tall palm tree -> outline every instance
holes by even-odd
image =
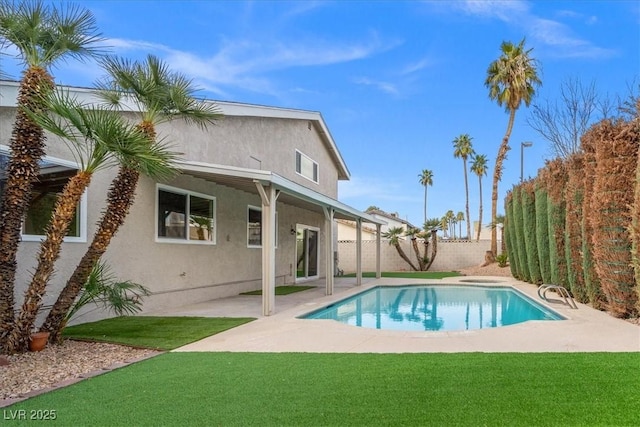
[[[471,165],[471,171],[478,176],[479,184],[479,216],[477,234],[476,240],[479,241],[480,240],[480,236],[482,224],[483,207],[482,190],[482,177],[486,175],[488,167],[487,163],[487,159],[486,155],[475,155],[473,158],[473,162]]]
[[[424,186],[424,221],[427,222],[427,187],[433,185],[433,173],[431,170],[423,169],[420,175],[418,175],[420,184]]]
[[[53,271],[55,262],[59,257],[63,240],[81,197],[89,185],[92,177],[97,171],[120,164],[130,165],[153,164],[153,170],[161,177],[169,176],[172,171],[171,162],[174,157],[168,150],[155,144],[150,144],[147,135],[136,126],[131,124],[121,115],[116,112],[85,105],[61,91],[55,91],[45,102],[44,107],[50,113],[27,112],[30,118],[41,127],[61,138],[74,153],[74,157],[79,163],[79,169],[76,175],[72,176],[57,197],[54,209],[37,257],[37,264],[23,302],[20,313],[10,334],[7,344],[8,353],[27,351],[29,338],[42,303],[42,298]]]
[[[141,119],[137,125],[147,136],[150,141],[156,141],[156,125],[177,118],[196,125],[205,130],[207,126],[222,117],[215,103],[199,101],[194,96],[196,89],[186,77],[178,73],[173,72],[157,57],[149,55],[145,62],[132,62],[114,57],[103,58],[102,63],[109,77],[99,84],[99,93],[103,100],[116,109],[128,102],[133,102],[137,107]],[[122,165],[108,192],[107,205],[90,246],[66,284],[48,315],[41,329],[51,332],[50,341],[58,341],[66,315],[100,257],[105,253],[112,238],[123,223],[134,201],[135,192],[141,171],[134,165]]]
[[[455,220],[459,225],[459,238],[462,239],[462,233],[461,229],[462,223],[463,222],[465,221],[465,217],[464,212],[460,211],[456,214]],[[467,235],[467,239],[469,239],[469,235]],[[468,225],[468,220],[467,223]]]
[[[404,232],[403,227],[391,227],[387,232],[382,233],[382,237],[389,239],[389,244],[394,246],[401,258],[409,264],[413,271],[419,271],[417,267],[413,263],[403,250],[400,244],[400,237]]]
[[[452,210],[448,210],[445,215],[447,222],[450,234],[450,236],[454,239],[456,238],[455,233],[454,220],[455,222],[455,215],[453,211]]]
[[[70,5],[61,10],[37,0],[27,0],[18,2],[0,1],[0,47],[14,47],[17,56],[25,65],[20,82],[17,102],[18,107],[10,141],[11,154],[7,172],[7,179],[0,204],[0,348],[4,349],[6,340],[14,322],[14,287],[16,267],[16,258],[23,218],[26,212],[34,183],[39,174],[39,162],[44,154],[45,138],[43,130],[28,117],[23,108],[37,110],[42,108],[40,95],[51,89],[55,84],[48,70],[57,63],[68,58],[82,59],[100,54],[100,50],[97,46],[102,39],[97,31],[93,15],[87,10]]]
[[[470,219],[469,206],[469,193],[468,188],[467,165],[467,159],[475,154],[472,145],[472,138],[467,134],[462,134],[454,139],[453,143],[454,147],[454,158],[462,158],[463,162],[466,203],[466,218]],[[467,238],[471,238],[471,228],[470,221],[467,221]]]
[[[501,45],[501,56],[489,65],[485,85],[489,90],[489,97],[497,102],[499,106],[504,106],[509,115],[508,125],[497,154],[493,177],[491,223],[496,224],[498,194],[498,184],[502,176],[502,166],[509,149],[509,141],[513,126],[516,112],[523,101],[528,108],[532,100],[536,89],[542,83],[538,75],[538,62],[530,56],[532,49],[524,50],[525,38],[519,43],[515,45],[510,42],[504,41]],[[491,252],[494,259],[497,254],[497,233],[496,228],[492,226],[491,235]]]

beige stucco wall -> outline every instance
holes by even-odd
[[[485,252],[490,249],[490,241],[486,240],[478,241],[439,241],[437,254],[430,271],[452,271],[467,267],[481,265],[484,261]],[[400,257],[395,247],[389,244],[387,240],[382,240],[381,245],[381,271],[407,271],[412,268]],[[339,267],[347,273],[355,272],[356,266],[356,241],[339,241],[338,245]],[[375,241],[362,241],[362,271],[375,271],[376,265],[376,246]],[[407,256],[415,262],[415,255],[410,241],[402,241],[401,246]]]
[[[327,148],[312,123],[306,120],[256,117],[240,117],[226,116],[213,125],[204,130],[177,120],[158,126],[158,134],[167,136],[166,140],[186,160],[272,171],[292,181],[333,198],[337,199],[337,190],[338,172]],[[297,149],[319,164],[318,184],[296,173],[295,168],[295,153]]]

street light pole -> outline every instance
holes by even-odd
[[[520,179],[521,184],[523,181],[523,173],[524,157],[523,153],[525,147],[530,147],[534,144],[532,142],[524,141],[526,142],[521,142],[521,150]]]

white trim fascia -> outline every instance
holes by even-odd
[[[252,169],[199,162],[185,161],[176,161],[175,164],[178,169],[195,172],[205,173],[250,179],[259,181],[266,185],[272,184],[282,191],[295,197],[306,200],[315,204],[323,206],[328,206],[345,215],[355,218],[360,218],[368,223],[386,225],[386,221],[376,218],[320,193],[289,180],[275,173],[269,171]]]

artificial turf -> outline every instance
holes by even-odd
[[[457,272],[450,271],[446,272],[439,272],[423,271],[419,272],[408,271],[404,272],[382,272],[381,277],[396,278],[426,279],[440,279],[448,277],[454,277],[461,276],[461,273]],[[361,276],[368,278],[372,278],[376,277],[376,272],[363,272]],[[343,276],[344,277],[355,277],[355,273],[350,273]]]
[[[187,425],[192,426],[375,426],[382,425],[405,426],[549,426],[640,425],[640,402],[638,368],[640,364],[640,353],[493,353],[421,354],[200,353],[167,353],[157,357],[36,397],[4,409],[5,414],[36,414],[38,410],[55,410],[56,425],[131,426]],[[5,418],[6,425],[29,425],[29,419],[12,421]]]
[[[74,339],[98,341],[164,350],[170,350],[235,327],[256,319],[253,318],[219,318],[197,317],[164,317],[142,316],[124,316],[67,327],[63,332],[63,337]]]
[[[281,286],[275,286],[275,295],[286,295],[297,292],[303,291],[308,289],[315,288],[315,286],[290,285],[289,285],[285,285]],[[241,295],[262,295],[262,290],[248,291],[250,292],[241,293]]]

